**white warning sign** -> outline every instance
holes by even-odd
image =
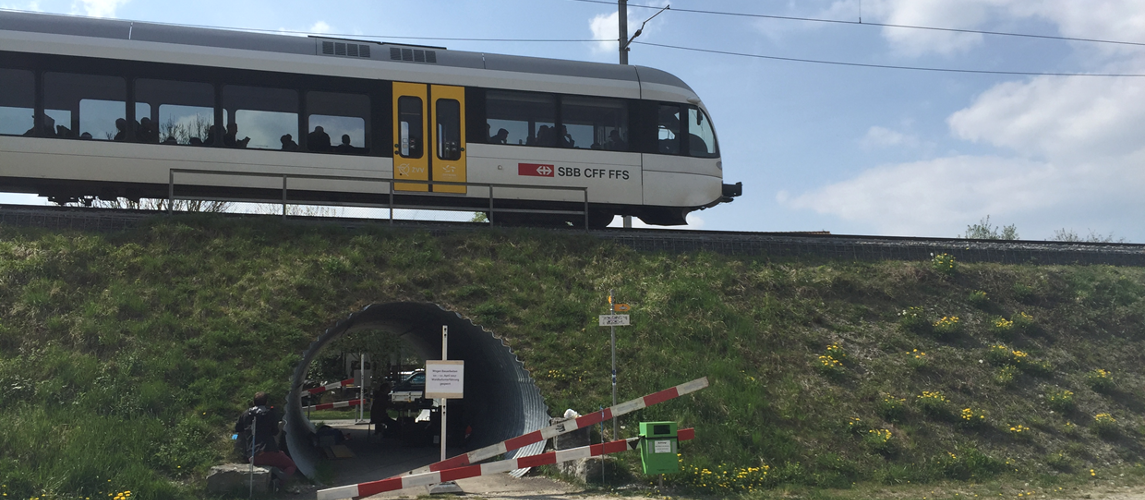
[[[462,399],[464,383],[464,361],[458,360],[426,360],[426,376],[425,397],[432,399],[442,398],[447,399]]]

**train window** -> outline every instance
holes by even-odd
[[[123,78],[119,77],[61,73],[44,73],[44,102],[46,121],[42,134],[57,137],[121,141],[127,139],[126,104],[126,84]]]
[[[658,147],[657,151],[662,154],[679,154],[681,150],[680,117],[680,107],[677,105],[660,105],[658,116]]]
[[[423,157],[424,133],[423,101],[420,97],[408,96],[401,96],[398,100],[398,112],[400,141],[397,152],[401,157],[417,159]]]
[[[222,141],[224,147],[283,150],[285,135],[298,136],[298,97],[296,91],[284,89],[238,86],[224,86],[223,93],[224,119],[226,126]]]
[[[31,71],[8,69],[0,69],[0,135],[31,135],[34,131],[34,77]]]
[[[459,101],[451,99],[438,99],[436,103],[437,143],[438,158],[444,160],[459,160],[461,156],[461,107]]]
[[[307,93],[307,130],[311,131],[308,135],[307,148],[311,151],[329,151],[346,154],[363,154],[368,152],[370,99],[364,95],[334,93],[313,91]],[[313,136],[314,140],[308,140]]]
[[[525,145],[554,147],[557,143],[557,134],[555,130],[556,103],[552,95],[536,93],[505,91],[489,91],[486,95],[486,115],[490,142]],[[506,130],[507,134],[499,134],[502,129]],[[500,135],[505,135],[505,140],[500,139]]]
[[[136,119],[138,123],[136,135],[141,142],[188,145],[203,145],[208,142],[209,132],[214,123],[214,89],[212,84],[163,80],[139,79],[136,83]]]
[[[628,151],[628,112],[626,102],[614,99],[579,97],[562,97],[562,123],[568,136],[562,138],[563,146],[584,149],[599,149],[615,151]]]
[[[689,107],[688,112],[689,150],[689,154],[694,157],[707,158],[714,158],[719,156],[715,134],[712,126],[710,120],[704,112],[695,107]]]

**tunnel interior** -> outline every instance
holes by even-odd
[[[531,376],[511,349],[491,333],[454,312],[448,311],[435,304],[421,303],[388,303],[371,305],[349,316],[327,330],[307,348],[294,371],[285,409],[287,445],[300,471],[309,477],[314,476],[323,454],[311,444],[310,436],[316,431],[314,424],[305,416],[303,395],[308,369],[325,346],[347,335],[368,330],[380,330],[396,336],[417,352],[420,358],[428,360],[441,360],[441,326],[448,326],[448,359],[464,361],[464,379],[463,418],[473,431],[464,447],[469,450],[483,447],[542,428],[549,425],[548,409]],[[506,457],[523,457],[543,452],[544,442],[509,452]],[[450,418],[453,419],[455,400],[450,400]]]

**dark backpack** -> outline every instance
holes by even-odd
[[[245,426],[242,433],[244,446],[243,454],[245,459],[250,459],[253,446],[254,455],[266,451],[278,451],[273,437],[277,434],[277,423],[273,417],[273,412],[270,408],[263,406],[256,406],[248,409],[243,420]]]

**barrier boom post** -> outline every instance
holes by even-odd
[[[460,467],[486,460],[537,442],[597,424],[601,422],[697,391],[708,386],[707,376],[686,383],[619,404],[591,414],[585,415],[569,421],[563,422],[448,459],[425,466],[394,477],[438,471]]]
[[[437,472],[430,472],[390,478],[377,481],[318,490],[316,500],[340,500],[349,498],[356,499],[381,493],[418,486],[426,486],[442,482],[507,472],[521,468],[552,464],[638,449],[640,437],[634,437],[621,440],[541,454],[527,457],[448,469]],[[677,436],[678,441],[687,441],[695,438],[695,429],[679,429]]]

